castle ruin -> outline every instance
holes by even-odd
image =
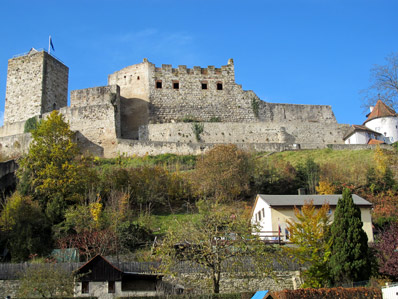
[[[169,153],[182,154],[198,154],[219,143],[233,143],[244,149],[259,151],[278,151],[296,148],[323,148],[330,144],[335,145],[344,144],[343,137],[349,126],[344,124],[338,124],[330,106],[322,105],[300,105],[267,103],[258,98],[254,92],[243,90],[241,85],[235,83],[235,73],[233,59],[229,60],[227,65],[217,68],[210,66],[203,68],[196,66],[191,69],[183,65],[173,69],[171,65],[164,65],[157,67],[146,59],[141,63],[129,66],[108,76],[108,85],[104,86],[72,91],[70,95],[70,106],[67,106],[68,67],[46,52],[32,49],[29,53],[10,59],[8,63],[6,98],[4,117],[4,125],[0,129],[0,153],[13,157],[26,151],[31,138],[29,133],[24,133],[25,122],[31,117],[44,118],[53,110],[59,110],[76,134],[77,140],[83,150],[100,156],[113,157],[122,154],[137,155]]]

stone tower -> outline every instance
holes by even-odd
[[[8,124],[22,121],[62,107],[67,106],[68,80],[68,67],[58,60],[44,51],[38,51],[32,48],[28,54],[10,59],[8,65],[6,96],[4,116],[4,124]]]

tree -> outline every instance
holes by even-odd
[[[363,106],[366,107],[374,106],[378,99],[381,99],[385,103],[391,107],[398,109],[398,53],[393,53],[385,58],[387,64],[383,65],[375,65],[370,71],[370,80],[371,84],[369,88],[361,91],[363,95]]]
[[[268,158],[264,159],[257,159],[254,164],[254,168],[251,175],[251,183],[256,194],[296,194],[298,188],[303,186],[298,185],[296,181],[296,169],[288,162],[281,160],[270,160]]]
[[[217,202],[210,204],[204,201],[199,201],[197,204],[199,210],[200,218],[198,221],[188,221],[180,224],[177,231],[169,231],[161,243],[156,250],[156,254],[161,258],[163,270],[167,273],[173,272],[173,267],[181,261],[189,261],[195,266],[199,266],[206,269],[207,279],[211,281],[214,293],[219,293],[220,289],[221,272],[230,270],[229,273],[233,272],[231,269],[236,267],[242,269],[244,264],[253,266],[252,272],[267,276],[272,270],[269,259],[273,257],[257,236],[252,234],[252,228],[248,215],[246,215],[240,210],[230,205],[228,206],[221,205]]]
[[[319,164],[315,163],[313,159],[308,157],[304,163],[300,163],[297,167],[297,179],[301,187],[305,186],[309,193],[310,194],[315,194],[316,192],[316,187],[318,184],[320,177],[320,168]]]
[[[39,296],[43,298],[55,298],[59,297],[63,298],[66,296],[73,296],[74,282],[74,275],[69,271],[56,264],[48,263],[41,263],[39,264],[31,264],[22,275],[19,281],[19,288],[17,292],[18,297],[22,298]]]
[[[319,180],[319,184],[320,185],[316,186],[316,192],[321,195],[335,194],[337,190],[336,186],[331,183],[331,182],[324,180],[320,181]]]
[[[360,209],[354,204],[351,193],[348,189],[344,189],[342,197],[338,201],[334,216],[334,220],[331,228],[332,246],[330,261],[331,275],[335,283],[343,283],[355,281],[363,281],[369,278],[371,269],[370,264],[368,241],[367,236],[362,227],[361,214]]]
[[[398,223],[393,223],[381,233],[376,240],[375,245],[377,252],[377,257],[379,268],[379,273],[388,276],[395,281],[398,279],[398,267],[397,269],[398,261],[398,241],[397,237],[398,233]]]
[[[117,252],[118,246],[118,239],[115,230],[111,226],[109,217],[102,209],[102,205],[98,200],[87,205],[78,205],[69,208],[65,213],[65,220],[57,226],[60,228],[60,235],[57,241],[58,247],[63,249],[68,248],[77,248],[81,256],[84,256],[86,261],[98,254],[107,255]]]
[[[17,173],[19,180],[19,189],[23,195],[31,194],[35,199],[39,201],[43,209],[52,222],[56,223],[61,221],[63,217],[63,213],[68,205],[73,204],[82,200],[86,186],[91,176],[89,173],[89,167],[82,161],[77,161],[76,157],[79,151],[77,145],[73,140],[74,134],[69,128],[69,126],[63,119],[62,115],[55,111],[53,111],[46,120],[42,121],[36,130],[32,130],[32,142],[30,145],[28,154],[20,160],[20,167]]]
[[[5,206],[0,215],[0,230],[4,233],[6,240],[6,246],[10,250],[12,261],[16,262],[20,261],[24,261],[28,259],[29,255],[34,254],[44,255],[48,253],[52,242],[51,237],[51,229],[49,224],[39,205],[29,197],[23,197],[16,191],[7,201]]]
[[[295,215],[297,220],[287,221],[290,240],[295,246],[293,247],[286,247],[286,251],[307,268],[303,273],[304,281],[303,287],[311,287],[315,288],[324,287],[329,283],[329,269],[328,264],[331,251],[330,226],[329,205],[325,204],[319,209],[315,208],[312,201],[305,203],[301,210],[295,207]]]
[[[244,152],[240,150],[234,145],[220,145],[215,147],[205,154],[202,159],[198,159],[194,177],[194,183],[200,196],[210,197],[219,200],[235,200],[242,194],[248,191],[250,175],[250,165],[248,155]]]

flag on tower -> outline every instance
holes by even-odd
[[[51,48],[54,52],[55,50],[52,40],[51,36],[51,34],[49,37],[49,46],[48,53],[52,52],[51,51]]]

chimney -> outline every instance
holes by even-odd
[[[299,188],[298,191],[298,195],[305,195],[306,194],[305,189],[306,188]]]

